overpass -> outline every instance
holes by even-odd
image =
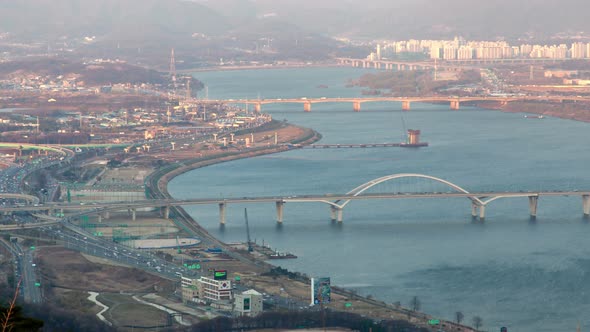
[[[509,102],[520,101],[555,102],[590,102],[590,97],[574,96],[540,96],[514,95],[512,96],[468,96],[464,97],[452,96],[431,96],[409,97],[332,97],[309,98],[307,97],[295,98],[250,99],[205,100],[201,102],[208,103],[217,103],[240,104],[253,105],[256,112],[258,113],[262,111],[262,105],[291,103],[302,104],[304,112],[311,112],[312,108],[312,104],[325,103],[345,103],[352,104],[353,111],[357,112],[361,112],[361,104],[372,102],[394,102],[401,103],[401,109],[408,112],[411,108],[411,103],[420,102],[431,103],[449,103],[451,110],[460,110],[460,103],[469,102],[494,102],[504,104]]]
[[[32,195],[13,193],[0,193],[0,199],[8,199],[21,200],[28,204],[38,204],[40,201],[38,197]]]
[[[319,194],[280,196],[245,197],[237,198],[206,198],[184,199],[159,199],[118,202],[99,202],[88,204],[61,203],[31,206],[8,206],[0,207],[0,212],[9,213],[16,211],[84,211],[88,214],[97,214],[99,219],[104,218],[109,218],[109,212],[128,210],[132,220],[136,220],[136,211],[140,208],[160,208],[164,217],[169,219],[171,207],[193,205],[218,205],[220,223],[224,225],[227,204],[248,204],[275,203],[277,223],[283,223],[284,203],[320,203],[329,206],[332,221],[343,222],[343,210],[351,201],[362,200],[404,199],[465,198],[471,201],[471,217],[485,220],[485,212],[488,205],[499,199],[521,198],[528,197],[530,218],[536,218],[539,197],[571,196],[579,196],[582,200],[582,208],[584,217],[590,217],[590,191],[579,191],[575,190],[563,191],[509,192],[470,192],[459,186],[443,179],[427,175],[411,173],[403,173],[385,176],[370,181],[359,186],[344,194]],[[434,182],[452,191],[442,192],[401,192],[367,193],[368,190],[382,183],[398,181],[402,179],[421,179]]]
[[[73,151],[70,150],[59,145],[42,145],[28,143],[8,142],[0,142],[0,148],[9,148],[21,150],[35,150],[49,152],[49,151],[57,153],[64,156],[73,155]]]

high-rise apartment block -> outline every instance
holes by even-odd
[[[483,59],[539,58],[558,59],[568,59],[566,58],[579,59],[590,58],[590,43],[577,42],[572,44],[569,48],[566,44],[554,45],[540,45],[522,44],[518,46],[513,46],[504,41],[467,41],[459,37],[457,37],[452,40],[419,40],[397,41],[382,41],[377,44],[375,51],[371,53],[370,60],[378,60],[385,59],[399,53],[423,53],[431,59],[458,60]]]

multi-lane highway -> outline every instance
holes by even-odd
[[[4,246],[11,254],[14,260],[14,274],[15,280],[20,281],[19,295],[25,302],[32,303],[41,303],[42,299],[41,290],[38,278],[37,278],[35,269],[36,265],[33,253],[34,247],[26,249],[17,242],[8,242],[0,239],[0,245]]]
[[[63,228],[56,226],[49,226],[42,228],[45,234],[63,243],[64,247],[98,257],[107,259],[146,271],[160,276],[167,279],[178,281],[180,274],[194,277],[198,276],[198,273],[179,264],[172,263],[158,257],[150,252],[135,249],[113,242],[93,236],[82,229],[70,224],[63,224],[67,227]]]

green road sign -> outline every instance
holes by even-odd
[[[36,283],[34,284],[36,287],[40,287],[42,285],[38,282],[34,282]]]
[[[436,325],[440,324],[440,320],[438,319],[432,319],[428,321],[428,324],[431,325]]]
[[[346,308],[348,308],[352,307],[352,303],[348,302],[346,302],[345,305]]]
[[[34,250],[37,248],[35,246],[31,246],[30,249],[30,250]]]
[[[235,276],[234,280],[235,278],[235,281],[240,281],[241,279],[241,277],[239,276]]]

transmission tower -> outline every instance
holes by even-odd
[[[175,60],[174,49],[172,48],[171,52],[169,69],[170,73],[170,78],[173,84],[174,90],[176,90],[176,75]]]
[[[191,81],[190,77],[187,77],[186,90],[186,98],[187,100],[191,98],[191,92],[190,81]]]

